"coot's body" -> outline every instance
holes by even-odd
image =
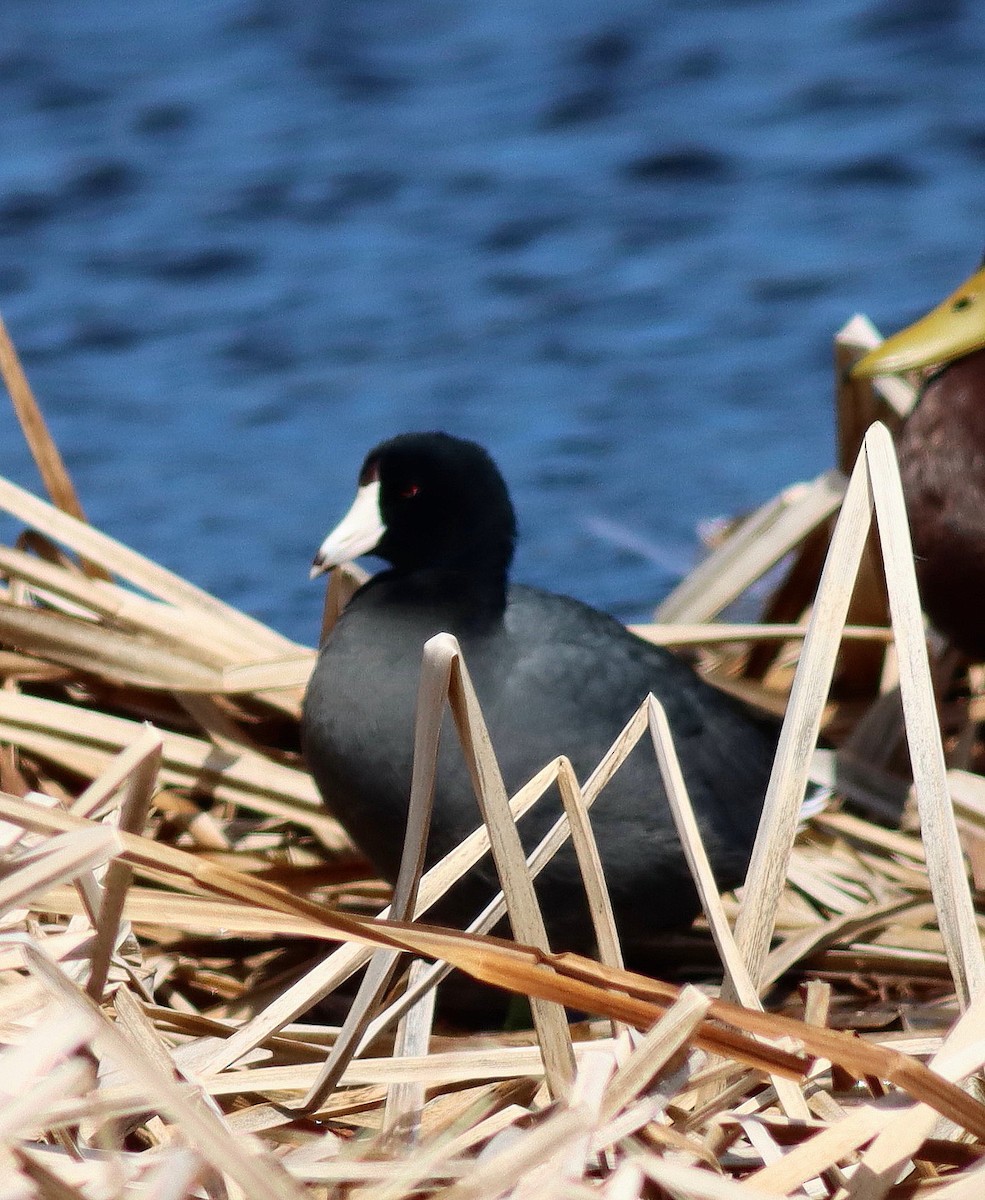
[[[572,599],[505,582],[513,540],[513,513],[499,474],[480,447],[441,435],[406,435],[371,452],[361,478],[361,517],[372,511],[366,497],[374,495],[380,525],[354,541],[351,516],[325,541],[317,567],[374,549],[394,564],[357,592],[322,648],[305,702],[303,731],[307,760],[326,801],[385,879],[396,878],[411,780],[414,715],[422,649],[427,638],[443,630],[457,636],[478,694],[508,790],[512,793],[555,755],[566,754],[583,781],[651,690],[665,706],[716,878],[723,889],[741,883],[753,843],[776,742],[776,727],[698,678],[685,662],[631,634],[615,620]],[[652,749],[646,738],[604,790],[591,813],[627,961],[643,968],[658,949],[662,932],[691,924],[699,906],[662,788]],[[429,856],[432,863],[476,827],[480,817],[451,722],[444,729]],[[593,941],[574,856],[569,847],[546,868],[537,885],[553,948],[591,952]],[[498,886],[488,858],[468,884],[451,892],[429,918],[462,926]],[[556,820],[560,802],[548,795],[520,825],[528,848]]]

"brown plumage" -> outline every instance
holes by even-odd
[[[929,379],[897,442],[898,457],[914,548],[916,570],[924,608],[936,628],[972,659],[985,661],[985,349],[960,358]]]
[[[897,449],[914,550],[917,575],[924,609],[936,629],[973,660],[985,661],[985,269],[981,269],[931,313],[883,343],[858,363],[852,374],[867,377],[933,367],[898,438]]]

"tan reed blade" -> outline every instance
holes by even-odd
[[[832,678],[840,631],[844,626],[858,563],[865,544],[869,520],[869,482],[864,460],[861,456],[849,482],[819,585],[813,611],[792,687],[760,826],[744,889],[746,900],[736,921],[735,938],[754,985],[759,986],[809,772],[809,758],[817,743],[824,703]]]
[[[844,494],[845,482],[839,471],[824,473],[809,485],[792,488],[766,505],[731,531],[721,546],[687,576],[658,607],[655,618],[658,622],[693,623],[712,618],[837,510]]]
[[[490,848],[505,898],[512,928],[516,938],[549,952],[546,930],[517,830],[509,809],[508,798],[476,695],[456,642],[448,635],[438,635],[442,642],[442,651],[450,656],[449,701],[484,823],[489,832]],[[565,1095],[570,1085],[573,1063],[570,1039],[563,1010],[557,1006],[531,997],[531,1008],[544,1058],[548,1083],[555,1096]]]
[[[81,521],[86,520],[81,504],[61,455],[48,429],[4,321],[0,317],[0,371],[19,422],[45,487],[56,507]],[[98,565],[82,559],[81,566],[90,578],[109,580],[109,574]]]
[[[437,765],[439,737],[452,670],[452,655],[441,653],[441,647],[426,645],[424,651],[416,713],[413,773],[401,862],[390,905],[390,918],[402,921],[413,917],[423,870],[432,810]],[[358,993],[319,1079],[305,1098],[302,1108],[308,1110],[318,1107],[331,1092],[358,1046],[393,975],[399,956],[388,950],[380,950],[373,955]]]

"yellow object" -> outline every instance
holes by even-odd
[[[856,363],[852,371],[852,376],[865,378],[903,372],[950,362],[985,346],[985,267],[982,267],[930,313],[886,340]]]

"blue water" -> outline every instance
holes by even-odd
[[[518,575],[632,617],[645,613],[695,557],[697,522],[751,506],[832,464],[830,337],[858,309],[888,329],[914,317],[972,270],[985,242],[985,7],[949,0],[205,0],[168,6],[131,0],[2,0],[0,7],[0,305],[91,519],[113,535],[302,641],[315,638],[321,590],[306,580],[312,551],[348,503],[364,450],[399,429],[441,427],[485,442],[505,469],[521,516]],[[38,482],[11,415],[1,408],[0,471],[34,488]]]

